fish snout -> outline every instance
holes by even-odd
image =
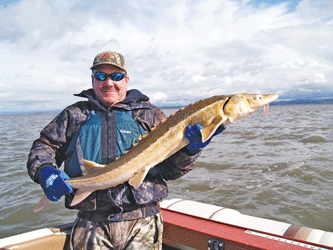
[[[255,107],[254,108],[256,109],[260,107],[265,106],[274,101],[277,99],[278,99],[278,94],[261,94],[253,97],[253,101],[255,105],[254,105]]]

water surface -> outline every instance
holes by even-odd
[[[169,198],[177,198],[188,199],[235,209],[244,214],[277,220],[297,225],[320,229],[333,232],[333,210],[332,206],[333,194],[333,158],[332,154],[333,144],[333,105],[294,105],[289,106],[271,106],[269,116],[263,116],[262,110],[258,110],[252,115],[228,126],[225,132],[215,137],[202,153],[195,166],[194,170],[177,180],[168,182],[169,188]],[[33,140],[37,138],[41,129],[54,118],[56,114],[22,114],[18,115],[0,115],[0,202],[1,206],[0,217],[0,238],[35,229],[66,223],[75,220],[76,212],[64,208],[64,200],[49,205],[37,214],[33,212],[42,194],[41,188],[31,180],[26,171],[26,161]],[[165,108],[163,111],[168,115],[177,110]]]

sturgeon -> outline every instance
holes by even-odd
[[[203,142],[209,140],[217,129],[222,125],[226,125],[234,122],[251,114],[259,107],[265,106],[265,110],[268,110],[268,104],[279,98],[277,94],[252,94],[246,93],[226,96],[222,95],[216,96],[201,100],[181,109],[162,122],[146,135],[135,145],[128,151],[111,163],[107,165],[101,165],[91,161],[83,160],[82,162],[87,168],[83,175],[66,181],[69,184],[77,191],[71,204],[73,206],[79,203],[89,196],[92,192],[113,187],[128,181],[130,185],[137,189],[141,185],[149,170],[159,163],[166,159],[190,143],[184,134],[186,127],[198,123],[203,126],[201,133]],[[49,201],[44,194],[41,200],[37,206],[35,212],[39,211],[47,205]]]

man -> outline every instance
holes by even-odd
[[[185,134],[191,143],[186,147],[151,169],[144,181],[138,189],[134,189],[127,182],[112,188],[96,191],[78,205],[70,206],[75,191],[65,180],[82,175],[83,169],[80,163],[82,159],[90,160],[102,164],[107,164],[113,161],[127,150],[143,135],[148,133],[166,117],[158,108],[149,102],[149,98],[137,90],[127,90],[129,78],[123,56],[116,52],[107,51],[97,55],[93,61],[92,72],[92,88],[81,92],[76,96],[88,98],[88,100],[75,103],[65,109],[48,125],[42,130],[40,138],[34,141],[29,157],[27,165],[29,175],[36,182],[40,184],[48,198],[53,201],[57,201],[65,194],[65,207],[79,210],[78,215],[73,227],[70,243],[71,249],[162,249],[162,221],[159,202],[168,195],[166,181],[179,178],[191,170],[200,152],[209,142],[202,143],[199,131],[202,127],[198,124],[188,127]],[[64,171],[57,170],[64,161]]]

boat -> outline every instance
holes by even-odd
[[[189,250],[198,249],[221,250],[257,250],[261,249],[274,250],[306,250],[310,249],[323,250],[333,249],[333,233],[317,229],[292,225],[287,223],[242,214],[236,210],[190,200],[174,199],[162,201],[161,205],[164,223],[163,244],[163,250],[176,250],[180,249]],[[0,249],[35,250],[43,249],[54,250],[59,250],[66,249],[69,241],[69,237],[73,223],[69,223],[63,225],[40,229],[9,237],[0,239]]]

